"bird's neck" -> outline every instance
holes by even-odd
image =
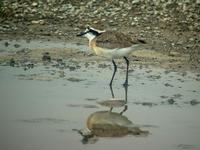
[[[89,47],[92,49],[96,48],[96,39],[93,39],[89,41]]]
[[[103,48],[96,46],[96,39],[92,39],[94,40],[89,41],[89,46],[95,53],[95,54],[100,56],[103,55],[104,52]]]

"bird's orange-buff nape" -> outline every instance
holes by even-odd
[[[103,48],[96,46],[96,39],[92,39],[94,40],[89,41],[89,46],[93,51],[94,49],[95,54],[101,56],[103,56],[105,50]]]

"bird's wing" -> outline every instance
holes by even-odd
[[[142,43],[142,42],[138,40],[134,40],[130,37],[123,33],[112,31],[106,31],[106,32],[101,34],[101,35],[97,37],[96,42],[96,43],[98,47],[101,47],[109,49],[120,48],[129,47],[133,45],[134,44]]]

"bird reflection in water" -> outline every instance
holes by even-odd
[[[125,99],[123,100],[116,99],[114,93],[112,86],[110,86],[111,96],[112,94],[112,99],[106,101],[98,102],[100,105],[110,107],[110,110],[106,111],[98,111],[93,113],[88,117],[87,122],[87,127],[86,129],[76,130],[80,134],[81,134],[83,138],[82,141],[83,144],[94,143],[98,142],[99,137],[122,137],[127,135],[142,136],[146,136],[150,133],[147,131],[143,131],[125,116],[122,114],[128,109],[127,102],[127,96],[128,86],[124,86],[125,92]],[[120,112],[112,112],[112,111],[114,107],[124,107],[124,109]]]
[[[124,107],[124,109],[120,112],[121,116],[128,108],[127,103],[127,98],[128,86],[123,86],[125,91],[125,96],[124,96],[125,98],[124,99],[116,98],[113,90],[112,86],[110,86],[110,89],[112,97],[110,100],[108,100],[97,102],[99,104],[103,106],[110,107],[110,113],[113,109],[114,108]]]

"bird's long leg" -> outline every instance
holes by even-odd
[[[125,82],[124,82],[123,86],[128,86],[128,75],[129,65],[129,61],[125,56],[124,58],[125,60],[127,65],[126,76]]]
[[[128,108],[128,106],[126,104],[124,108],[120,113],[121,116]]]
[[[115,97],[114,92],[111,84],[110,85],[110,89],[113,100]],[[111,107],[110,109],[110,113],[112,111],[113,107]]]
[[[115,97],[114,92],[112,86],[113,85],[110,85],[110,89],[113,100]]]
[[[113,65],[114,67],[114,71],[109,85],[112,86],[112,84],[115,74],[117,70],[117,65],[116,65],[114,60],[112,60]]]
[[[127,104],[128,91],[128,86],[124,86],[125,94],[125,101]]]

